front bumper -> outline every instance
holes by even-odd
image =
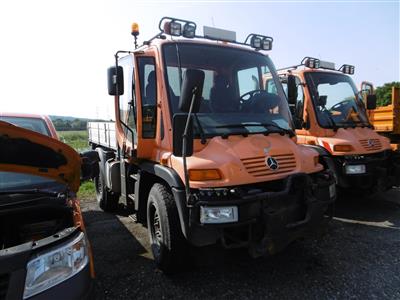
[[[359,155],[334,157],[334,163],[336,171],[338,186],[342,188],[348,188],[375,191],[383,191],[395,186],[400,185],[400,154],[389,150],[383,152],[369,155]],[[365,165],[365,174],[346,174],[346,165]]]
[[[279,251],[295,239],[315,233],[333,216],[333,206],[336,196],[330,196],[330,188],[334,187],[335,182],[332,174],[326,171],[311,175],[303,174],[290,175],[286,179],[272,182],[229,188],[230,193],[226,195],[218,189],[220,196],[210,195],[209,190],[204,193],[200,190],[193,190],[195,201],[188,211],[187,220],[183,219],[186,223],[184,233],[187,239],[195,246],[201,246],[213,244],[220,240],[225,248],[248,247],[252,256],[259,256],[268,252],[272,254]],[[238,206],[238,221],[233,223],[217,224],[200,224],[200,208],[206,206]],[[175,197],[182,197],[177,190],[173,190]]]
[[[4,250],[0,251],[0,300],[23,299],[25,285],[26,271],[26,266],[31,257],[38,251],[42,251],[55,245],[65,243],[76,236],[79,230],[66,229],[54,236],[46,238],[46,242],[39,247],[35,247],[33,243],[26,243],[15,247],[8,251]],[[90,272],[90,260],[89,263],[78,273],[66,280],[38,294],[28,298],[29,300],[66,299],[94,299],[94,284]]]

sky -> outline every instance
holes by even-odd
[[[140,43],[158,33],[158,22],[164,15],[194,21],[202,33],[203,25],[236,31],[238,40],[242,42],[249,33],[257,33],[272,36],[274,40],[273,50],[268,53],[277,68],[298,64],[304,56],[310,56],[335,62],[337,67],[345,63],[355,65],[355,73],[352,77],[358,87],[363,79],[372,82],[377,86],[394,81],[400,81],[400,8],[399,1],[265,1],[261,0],[237,1],[215,1],[209,0],[181,1],[67,0],[48,1],[42,0],[2,0],[0,6],[0,112],[19,112],[108,119],[114,119],[113,98],[107,94],[106,69],[114,63],[114,53],[118,50],[133,50],[133,39],[130,33],[131,22],[139,23],[140,32],[139,39]]]

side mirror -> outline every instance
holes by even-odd
[[[298,94],[297,90],[296,79],[294,75],[288,75],[287,80],[287,89],[288,101],[289,105],[295,105],[297,101]]]
[[[108,91],[109,95],[117,96],[125,94],[124,93],[124,86],[123,81],[124,83],[123,76],[123,68],[120,66],[118,66],[118,72],[116,67],[114,66],[109,68],[108,69],[107,75],[108,83]]]
[[[81,159],[81,177],[80,175],[81,182],[93,179],[99,175],[99,164],[98,162],[100,161],[99,157],[98,152],[93,150],[91,150],[80,153]]]
[[[377,98],[375,94],[371,94],[367,96],[367,109],[370,110],[376,109],[377,103]]]
[[[325,95],[321,95],[320,97],[319,95],[317,106],[325,107],[327,103],[327,96]]]
[[[183,152],[182,154],[183,139],[182,137],[184,133],[187,119],[189,114],[183,113],[175,114],[173,118],[173,154],[178,157],[182,157]],[[193,153],[193,119],[190,117],[188,130],[187,135],[186,156],[191,156]]]
[[[189,113],[190,108],[193,96],[194,97],[193,102],[192,113],[196,113],[199,111],[204,81],[204,71],[200,70],[192,69],[187,69],[183,76],[183,80],[179,102],[179,109],[183,112]]]

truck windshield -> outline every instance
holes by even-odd
[[[277,77],[275,69],[271,61],[268,57],[257,52],[220,46],[183,43],[172,43],[164,45],[163,49],[166,81],[168,89],[171,114],[180,113],[178,106],[183,74],[188,69],[196,69],[204,71],[205,78],[200,109],[195,119],[194,125],[197,132],[202,131],[204,135],[209,136],[237,134],[260,133],[279,130],[287,132],[292,130],[292,123],[287,103],[282,87]],[[269,74],[274,79],[269,84],[267,90],[263,85],[262,75]]]
[[[365,108],[361,98],[351,78],[345,75],[325,72],[309,72],[305,74],[306,82],[313,100],[315,110],[320,126],[327,128],[343,127],[368,126],[369,123]]]

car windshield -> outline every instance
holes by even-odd
[[[206,136],[268,132],[279,129],[292,130],[292,122],[282,87],[277,77],[275,69],[270,59],[266,56],[254,51],[224,47],[213,45],[204,45],[184,43],[170,43],[163,46],[164,60],[166,67],[166,78],[168,89],[170,105],[172,114],[180,113],[178,105],[183,75],[187,69],[198,69],[204,72],[205,78],[200,109],[196,116],[194,126],[197,133],[201,130]],[[270,75],[272,79],[267,89],[264,85],[262,78],[264,74]]]
[[[0,193],[11,190],[20,190],[35,189],[42,190],[42,189],[49,190],[47,189],[56,190],[65,190],[66,185],[58,182],[50,178],[34,175],[24,173],[10,172],[0,171]]]
[[[309,72],[305,74],[305,77],[312,97],[318,120],[318,121],[322,127],[329,128],[355,126],[368,126],[369,122],[364,105],[351,78],[345,75],[325,72]]]
[[[50,136],[50,133],[46,124],[44,120],[38,118],[20,117],[16,117],[0,116],[0,120],[3,121],[10,123],[16,126],[20,127],[40,133],[44,135]]]

